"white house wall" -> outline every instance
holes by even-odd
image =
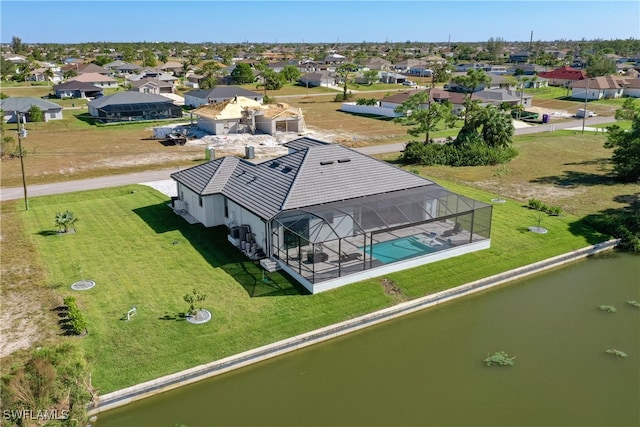
[[[624,92],[624,95],[630,97],[636,98],[640,98],[640,88],[626,88]]]
[[[178,186],[178,196],[187,206],[186,208],[187,212],[205,226],[213,226],[207,222],[207,217],[205,201],[208,201],[212,207],[213,202],[207,197],[202,197],[202,207],[200,204],[201,196],[195,192],[179,183]]]
[[[348,113],[366,114],[376,115],[388,117],[399,117],[403,115],[395,112],[394,108],[386,107],[358,105],[354,102],[346,102],[341,105],[341,111],[350,112]],[[384,104],[397,106],[399,104],[394,104],[384,103]]]
[[[266,239],[265,222],[259,217],[230,200],[227,203],[229,216],[228,219],[228,225],[229,227],[237,225],[247,225],[250,227],[251,233],[255,235],[255,239],[257,246],[261,248],[266,252],[266,247],[267,243]]]
[[[59,120],[63,119],[62,110],[58,111],[44,112],[44,121],[46,122],[50,120]]]
[[[186,95],[184,96],[185,102],[185,106],[196,107],[198,107],[207,103],[206,99],[199,98],[189,95],[184,94]]]
[[[255,121],[256,129],[262,132],[270,135],[274,135],[276,131],[276,126],[275,122],[263,116],[256,116]]]
[[[572,98],[585,99],[585,95],[588,100],[597,100],[602,98],[603,94],[601,90],[597,89],[589,89],[587,93],[587,88],[573,88],[571,96]]]
[[[239,130],[238,125],[238,120],[227,120],[227,123],[220,121],[216,121],[202,117],[198,117],[197,123],[197,127],[202,130],[211,134],[216,135],[220,135],[238,133]]]

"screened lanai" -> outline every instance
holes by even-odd
[[[436,184],[431,184],[414,188],[284,211],[277,215],[271,222],[272,242],[272,256],[278,259],[292,271],[302,276],[311,283],[317,283],[374,268],[407,260],[424,258],[447,251],[455,253],[454,248],[490,239],[492,206],[454,193]]]
[[[125,104],[116,104],[108,105],[98,109],[98,118],[104,122],[110,122],[138,120],[152,120],[176,118],[182,117],[182,111],[181,107],[174,105],[170,102],[164,103],[147,103]]]

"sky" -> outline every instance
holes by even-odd
[[[272,1],[156,0],[62,1],[0,0],[0,43],[10,43],[13,37],[19,37],[23,43],[143,42],[288,43],[403,42],[408,41],[431,42],[485,42],[491,38],[509,41],[533,41],[615,39],[640,39],[640,0],[602,1],[507,0],[497,1],[469,0],[375,1],[316,1],[312,0]]]

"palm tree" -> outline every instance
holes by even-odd
[[[68,210],[64,212],[56,212],[55,222],[59,229],[63,233],[67,233],[73,225],[78,220],[73,213]]]
[[[53,71],[49,68],[47,68],[44,72],[44,76],[46,77],[48,82],[51,83],[53,79],[54,75]]]

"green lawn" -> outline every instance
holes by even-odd
[[[266,284],[256,262],[247,260],[227,242],[224,228],[207,229],[200,225],[190,225],[167,208],[168,198],[146,186],[135,186],[34,198],[29,212],[18,212],[26,224],[25,231],[34,244],[48,274],[46,286],[54,288],[60,298],[73,293],[88,322],[89,335],[80,339],[91,365],[94,385],[103,393],[211,361],[397,303],[398,299],[385,294],[378,278],[309,296],[282,274],[270,273]],[[398,284],[407,298],[414,298],[605,240],[602,236],[585,227],[573,216],[546,217],[542,225],[551,231],[546,236],[528,232],[527,227],[536,224],[532,213],[517,202],[509,201],[494,208],[491,249],[385,276]],[[193,289],[202,290],[207,296],[204,306],[213,313],[213,321],[202,325],[191,325],[180,317],[187,307],[182,297]],[[56,235],[53,224],[55,212],[69,210],[79,218],[75,234]],[[492,195],[448,182],[441,182],[452,190],[487,201]],[[96,287],[87,291],[71,291],[69,286],[81,278],[76,265],[82,266],[82,278],[96,280]],[[121,318],[132,306],[138,307],[137,315],[128,323]],[[20,211],[20,203],[10,202]]]

